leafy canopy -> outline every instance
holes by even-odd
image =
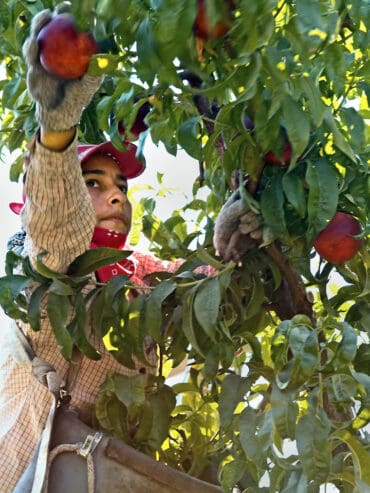
[[[185,262],[175,274],[161,273],[154,277],[152,288],[128,303],[125,296],[135,287],[124,276],[94,287],[93,325],[120,362],[132,367],[132,353],[141,359],[144,338],[149,333],[160,347],[160,374],[147,389],[140,377],[130,382],[118,375],[108,375],[96,406],[96,419],[101,427],[151,455],[197,476],[211,462],[218,470],[218,478],[227,493],[237,484],[240,491],[319,491],[320,485],[332,483],[343,493],[370,489],[368,424],[370,400],[370,298],[368,238],[369,199],[370,7],[368,0],[267,0],[234,2],[225,36],[202,41],[194,35],[197,1],[157,0],[83,0],[72,2],[72,10],[81,28],[90,28],[102,48],[90,63],[90,73],[105,73],[105,82],[83,114],[79,131],[82,141],[99,142],[109,137],[118,147],[123,145],[117,124],[124,120],[128,138],[134,138],[130,130],[141,107],[148,102],[151,108],[144,120],[149,129],[140,135],[138,146],[141,153],[148,133],[155,144],[162,143],[168,153],[176,155],[180,147],[200,163],[201,174],[194,184],[192,200],[166,220],[155,215],[155,199],[144,198],[137,204],[142,216],[142,233],[150,240],[152,252],[164,259],[183,258]],[[7,257],[7,275],[0,280],[0,301],[8,316],[27,320],[36,331],[40,326],[40,299],[48,292],[47,309],[59,347],[68,360],[74,344],[90,358],[100,358],[85,335],[86,300],[80,293],[96,266],[112,261],[111,252],[94,252],[77,260],[71,276],[61,276],[46,270],[40,258],[38,273],[12,253]],[[2,63],[0,150],[23,151],[35,131],[34,106],[27,92],[21,49],[34,15],[44,8],[54,8],[56,1],[9,0],[0,5],[0,56]],[[238,176],[240,189],[263,223],[263,243],[252,248],[239,265],[218,259],[212,243],[214,221]],[[313,240],[338,210],[348,212],[362,223],[361,250],[346,264],[332,265],[314,255]],[[170,386],[165,381],[169,366],[179,364],[187,356],[189,361],[188,381]],[[228,3],[221,0],[206,0],[211,26],[228,18]],[[292,150],[286,167],[270,165],[264,157],[271,150],[281,162],[287,140]],[[15,156],[9,178],[16,181],[22,169],[22,156]],[[22,292],[32,278],[40,284],[28,301]],[[206,264],[215,267],[212,277],[195,268]],[[183,216],[191,209],[195,218],[192,231]],[[15,275],[12,269],[21,262],[25,275]],[[75,318],[67,323],[70,306],[75,307]]]

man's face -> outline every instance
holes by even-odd
[[[103,155],[95,154],[88,158],[82,165],[82,171],[85,182],[91,197],[97,220],[96,226],[121,233],[126,234],[129,232],[131,225],[132,212],[131,205],[127,197],[127,180],[123,175],[117,163],[110,157]]]

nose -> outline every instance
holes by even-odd
[[[122,205],[128,200],[127,197],[126,193],[125,193],[117,186],[113,186],[109,194],[109,198],[108,199],[110,204],[114,205],[117,204],[122,204]]]

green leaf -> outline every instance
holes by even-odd
[[[28,286],[30,282],[29,278],[22,275],[9,275],[11,276],[0,277],[0,297],[1,303],[6,299],[10,301],[14,301],[17,296]]]
[[[272,385],[271,400],[271,410],[274,424],[281,438],[289,438],[293,440],[295,437],[297,414],[298,416],[298,407],[291,392],[283,392],[274,384]]]
[[[265,462],[264,451],[262,447],[261,441],[258,436],[260,430],[263,423],[268,421],[268,414],[264,414],[250,408],[246,408],[242,413],[239,420],[240,440],[243,450],[246,455],[247,459],[251,461],[260,467],[265,467]],[[270,446],[272,446],[272,426],[270,432]]]
[[[178,130],[178,140],[180,145],[188,154],[196,159],[201,159],[202,153],[201,139],[200,130],[200,118],[197,116],[190,118],[186,121],[181,124]]]
[[[249,63],[246,67],[241,67],[244,71],[243,76],[244,85],[244,89],[238,97],[237,100],[239,102],[248,101],[255,95],[257,88],[257,83],[260,73],[262,66],[262,62],[260,53],[258,51],[252,54],[251,59]]]
[[[25,92],[26,88],[25,80],[20,79],[16,78],[8,82],[4,85],[2,94],[3,102],[6,101],[6,107],[11,108],[17,105],[17,101],[20,96]]]
[[[309,188],[308,203],[307,201],[309,226],[308,233],[308,238],[311,242],[321,230],[322,231],[333,217],[337,208],[339,192],[336,172],[331,164],[324,158],[319,158],[313,163],[309,162],[307,167],[306,178]]]
[[[127,408],[131,413],[135,409],[139,408],[144,405],[145,401],[145,379],[143,375],[131,376],[116,373],[112,376],[114,388],[114,391],[117,397]]]
[[[236,483],[242,478],[245,473],[246,467],[245,461],[240,460],[236,459],[226,463],[223,467],[220,479],[223,490],[228,493],[232,492]]]
[[[162,322],[162,304],[167,297],[176,290],[176,284],[171,281],[167,280],[159,283],[153,290],[148,297],[145,304],[145,326],[148,334],[153,336],[154,340],[159,341],[161,337],[160,330]]]
[[[219,411],[221,424],[225,429],[232,424],[234,412],[237,406],[243,399],[250,387],[250,383],[248,379],[234,374],[230,374],[225,377],[222,386],[219,401]]]
[[[284,125],[287,132],[289,142],[291,143],[293,152],[291,162],[289,169],[292,169],[295,165],[296,160],[305,150],[308,144],[310,136],[310,123],[307,115],[299,104],[291,98],[288,97],[283,100],[283,109]]]
[[[324,116],[325,112],[325,106],[321,98],[320,90],[318,84],[313,81],[310,77],[301,77],[301,83],[308,101],[309,103],[309,107],[313,123],[316,127],[320,127],[323,121]]]
[[[104,337],[110,328],[114,325],[120,324],[120,319],[117,313],[116,307],[117,303],[122,312],[127,305],[127,302],[124,291],[126,289],[127,277],[123,276],[116,276],[109,280],[101,289],[99,294],[95,298],[92,307],[92,324],[95,331],[100,337]]]
[[[67,321],[71,306],[67,297],[57,295],[53,293],[49,293],[47,303],[47,312],[50,323],[57,342],[58,348],[65,359],[70,360],[72,355],[73,341],[71,336],[67,330]]]
[[[281,239],[285,241],[289,241],[289,235],[286,224],[284,208],[284,196],[282,186],[282,175],[279,173],[273,175],[262,192],[261,197],[261,212],[264,219],[264,223],[270,228],[275,238]]]
[[[120,59],[117,55],[106,53],[102,54],[92,55],[88,69],[88,74],[92,76],[96,76],[109,74],[113,74],[116,69]]]
[[[301,325],[299,325],[292,328],[289,333],[289,345],[295,358],[299,356],[300,362],[300,367],[305,376],[311,375],[316,368],[319,361],[318,359],[319,353],[319,346],[317,337],[317,333]]]
[[[339,324],[339,328],[341,331],[342,337],[335,356],[340,362],[346,365],[351,362],[355,358],[358,347],[358,337],[357,333],[352,326],[344,322]]]
[[[117,398],[114,394],[114,389],[107,388],[110,380],[106,380],[102,386],[102,391],[98,396],[94,410],[95,412],[95,416],[99,424],[99,428],[129,444],[131,443],[131,439],[128,428],[127,409]]]
[[[49,288],[50,292],[54,293],[54,294],[62,296],[66,296],[74,294],[74,290],[68,285],[57,279],[53,279],[52,283],[51,283]]]
[[[216,327],[221,301],[221,294],[219,280],[218,278],[209,278],[202,281],[196,292],[194,302],[194,310],[195,316],[201,326],[212,341],[216,342],[215,336],[217,327]]]
[[[71,11],[75,18],[77,23],[78,28],[82,31],[86,31],[90,27],[89,24],[91,21],[94,13],[95,1],[93,0],[80,0],[78,3],[74,2],[71,6]]]
[[[27,312],[27,317],[32,329],[36,331],[40,330],[41,314],[41,309],[42,307],[41,302],[48,288],[48,285],[41,285],[36,288],[32,293],[30,299]]]
[[[147,397],[149,407],[153,414],[153,424],[149,436],[144,437],[153,451],[159,449],[168,434],[168,430],[171,422],[171,413],[174,409],[176,404],[176,397],[172,389],[166,385],[161,385],[157,391],[150,393]]]
[[[335,431],[332,435],[333,438],[336,438],[343,442],[347,444],[351,451],[356,479],[360,479],[364,482],[370,487],[370,471],[368,466],[370,462],[370,454],[358,440],[355,436],[351,435],[349,431],[345,429],[340,429]]]
[[[93,360],[97,360],[101,359],[101,355],[93,346],[88,340],[86,332],[87,326],[86,307],[84,298],[80,293],[75,299],[74,305],[75,311],[75,315],[73,319],[68,326],[68,330],[72,337],[75,344],[82,353],[87,357]]]
[[[246,298],[245,312],[245,316],[248,321],[257,314],[261,312],[262,306],[265,300],[265,292],[263,282],[259,277],[253,276],[250,281],[251,287]]]
[[[200,245],[198,245],[196,251],[196,256],[206,265],[212,266],[213,267],[218,270],[220,270],[224,269],[225,265],[210,254],[207,249],[206,249]]]
[[[293,207],[300,217],[304,218],[306,214],[306,201],[304,185],[302,177],[293,172],[285,173],[282,179],[282,186],[286,197],[288,201]]]
[[[351,142],[354,148],[359,152],[361,152],[365,144],[365,123],[363,119],[355,108],[342,108],[341,111],[342,114],[347,127]]]
[[[151,85],[154,79],[158,69],[162,62],[159,57],[158,50],[158,44],[154,34],[151,22],[149,17],[146,17],[141,23],[137,31],[137,53],[140,61],[140,65],[137,68],[139,76]]]
[[[319,29],[324,29],[324,19],[321,11],[320,4],[319,0],[314,0],[307,2],[304,0],[297,0],[296,3],[297,7],[298,23],[303,32],[318,28]]]
[[[99,248],[88,250],[74,260],[71,264],[69,270],[69,274],[75,276],[80,276],[80,277],[88,275],[95,271],[100,267],[124,260],[133,252],[130,251],[120,250],[113,248],[103,247],[105,248]]]
[[[353,150],[349,144],[345,139],[343,135],[339,129],[335,120],[330,110],[327,110],[325,114],[324,120],[326,124],[331,131],[333,135],[334,145],[347,156],[356,164],[356,157]]]
[[[0,304],[6,314],[11,318],[26,321],[26,314],[24,308],[26,305],[26,301],[25,296],[20,293],[29,285],[30,279],[24,276],[18,275],[11,275],[1,278],[0,279]]]
[[[193,318],[194,302],[196,291],[197,286],[195,286],[186,293],[183,298],[183,310],[182,329],[186,337],[191,345],[197,353],[204,357],[205,356],[197,341],[194,321]]]
[[[291,389],[298,388],[312,376],[317,369],[319,363],[318,354],[319,356],[317,336],[316,332],[310,330],[303,326],[298,326],[291,329],[289,333],[289,347],[293,355],[281,370],[277,376],[276,381],[280,389]]]
[[[48,268],[42,261],[42,259],[45,255],[45,253],[41,253],[37,256],[36,265],[36,269],[39,274],[44,277],[48,279],[51,279],[68,280],[68,276],[67,275],[56,272],[51,269]]]
[[[297,424],[296,433],[297,446],[300,460],[308,480],[314,480],[321,482],[327,479],[331,469],[331,450],[329,438],[331,429],[331,423],[324,412],[319,407],[314,415],[310,413],[300,418]]]
[[[286,473],[287,477],[285,481],[286,486],[281,490],[281,493],[308,493],[308,483],[307,478],[303,470],[298,471],[294,470],[293,471]]]
[[[339,402],[343,405],[351,405],[351,403],[355,397],[358,390],[358,384],[354,377],[350,375],[335,373],[331,378],[333,396],[335,401]]]

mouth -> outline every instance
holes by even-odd
[[[123,233],[127,232],[129,227],[128,223],[124,217],[120,215],[115,215],[117,216],[113,216],[102,218],[99,222],[99,226],[108,229]]]

